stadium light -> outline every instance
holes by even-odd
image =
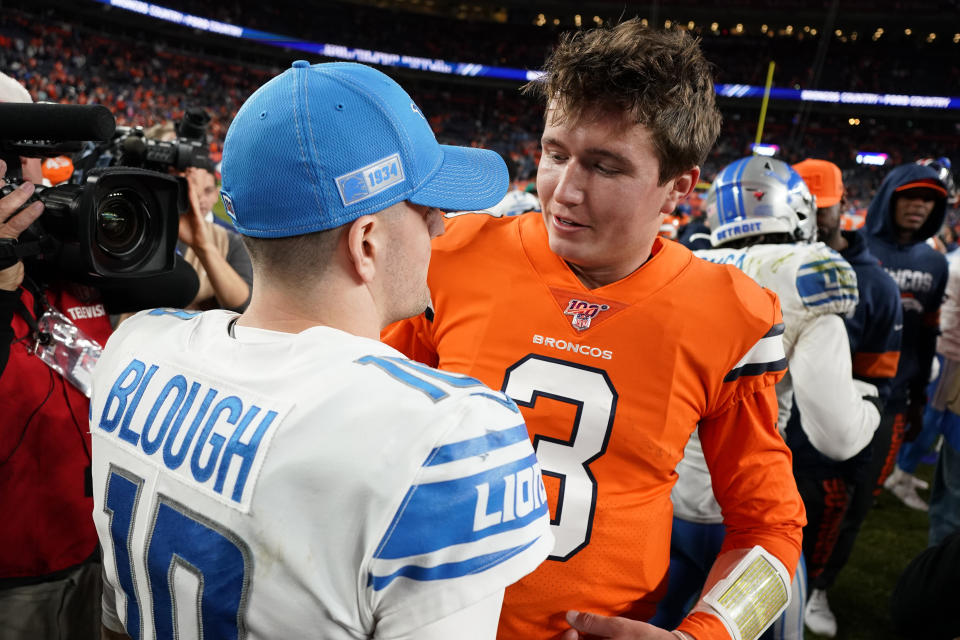
[[[874,166],[883,166],[888,161],[888,154],[878,152],[858,151],[855,158],[857,163],[860,164]]]
[[[769,157],[773,157],[779,153],[780,147],[775,144],[752,143],[750,147],[753,153],[759,155]]]
[[[542,71],[420,57],[402,53],[371,50],[337,44],[313,42],[196,16],[140,0],[95,0],[105,5],[138,13],[193,29],[257,42],[266,45],[305,52],[311,55],[375,65],[379,65],[460,76],[497,78],[528,83],[542,76]],[[889,107],[960,110],[960,97],[870,93],[847,91],[808,90],[795,83],[792,88],[771,87],[770,98],[780,100]],[[716,84],[715,91],[721,97],[741,99],[761,98],[765,92],[764,87],[741,84]],[[543,26],[548,22],[546,16],[540,13],[534,23]],[[787,25],[784,30],[787,34],[793,33],[794,25]],[[716,32],[720,25],[714,21],[710,28]],[[960,42],[960,33],[955,33],[953,42]],[[649,21],[642,18],[641,23],[646,25]],[[425,4],[433,0],[424,0]]]

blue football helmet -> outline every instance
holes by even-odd
[[[816,200],[800,176],[791,166],[780,160],[759,156],[751,156],[736,161],[721,170],[707,192],[706,201],[707,223],[711,231],[711,242],[715,247],[740,238],[759,235],[786,233],[795,241],[809,242],[815,240],[816,224]]]

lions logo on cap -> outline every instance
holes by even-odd
[[[224,206],[226,212],[229,217],[234,224],[237,224],[237,220],[235,211],[235,207],[232,199],[226,192],[221,191],[221,196]]]
[[[570,299],[564,314],[572,316],[572,326],[579,331],[587,330],[590,327],[592,319],[597,316],[600,312],[610,309],[610,305],[591,303],[584,300],[574,299]]]

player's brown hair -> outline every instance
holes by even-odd
[[[274,238],[241,237],[255,270],[280,278],[289,283],[304,283],[310,281],[312,277],[322,275],[330,264],[344,226],[337,228],[288,237]]]
[[[636,18],[614,26],[566,33],[544,64],[545,75],[523,87],[524,93],[535,95],[557,107],[548,117],[578,121],[611,113],[621,112],[631,121],[649,128],[659,163],[659,180],[661,184],[702,163],[719,134],[721,117],[716,105],[710,65],[701,52],[698,41],[682,30],[666,31],[647,29]]]

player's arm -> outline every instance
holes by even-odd
[[[926,388],[929,383],[939,334],[940,308],[945,291],[947,276],[944,272],[930,299],[934,302],[922,313],[920,326],[916,328],[915,348],[917,367],[917,373],[907,381],[908,389],[907,429],[905,440],[915,439],[923,429],[923,414],[927,399]]]
[[[393,323],[382,330],[381,335],[381,341],[393,347],[411,359],[433,367],[438,365],[438,356],[432,333],[434,313],[432,308],[428,308],[420,315]]]
[[[434,370],[399,358],[389,361],[403,368],[404,376],[425,374],[424,382],[438,391],[447,390],[446,379],[458,390],[457,397],[442,397],[434,406],[434,420],[444,427],[429,456],[419,467],[397,508],[382,524],[383,535],[366,565],[367,577],[362,597],[376,630],[375,638],[439,638],[462,637],[491,640],[495,637],[503,589],[535,569],[552,550],[554,542],[540,469],[521,415],[513,400],[467,377]]]
[[[877,299],[858,305],[854,317],[846,320],[849,334],[861,336],[859,343],[853,346],[852,364],[854,376],[876,385],[881,400],[885,402],[889,395],[892,380],[896,374],[899,362],[903,323],[902,307],[897,286],[890,276],[878,269],[879,276],[885,279],[883,288],[876,289],[887,295],[875,295]]]
[[[870,442],[880,420],[878,392],[873,385],[854,380],[849,339],[842,317],[854,316],[859,299],[856,275],[852,268],[839,254],[824,246],[812,248],[797,272],[795,283],[803,311],[792,314],[785,322],[793,322],[799,329],[790,362],[795,404],[799,411],[801,426],[815,448],[832,460],[845,460],[856,454]]]
[[[790,360],[790,369],[796,406],[799,410],[801,426],[813,446],[820,452],[834,460],[845,460],[855,455],[870,443],[880,419],[876,387],[853,378],[852,364],[847,333],[843,321],[839,316],[829,314],[814,317],[800,333]]]
[[[785,373],[786,366],[782,338],[784,326],[781,322],[778,300],[771,295],[767,330],[757,338],[725,376],[715,395],[715,404],[700,420],[699,434],[705,460],[710,471],[714,494],[721,507],[727,534],[702,596],[693,612],[682,621],[677,630],[699,640],[737,638],[752,640],[774,621],[789,602],[791,577],[800,556],[802,531],[805,520],[804,508],[793,477],[791,453],[777,431],[778,409],[775,386]]]
[[[777,404],[770,372],[761,377],[742,376],[742,384],[756,386],[755,390],[735,401],[719,414],[706,417],[700,423],[700,437],[713,482],[714,492],[722,509],[727,532],[723,547],[712,568],[700,600],[678,629],[699,640],[737,638],[752,640],[777,618],[789,602],[791,578],[800,556],[802,528],[805,523],[804,508],[793,477],[790,452],[776,430]]]
[[[503,601],[504,589],[497,592],[463,609],[459,610],[436,621],[402,635],[390,636],[390,640],[447,640],[454,638],[465,640],[488,640],[495,637]],[[387,637],[375,634],[374,638],[378,639]]]

